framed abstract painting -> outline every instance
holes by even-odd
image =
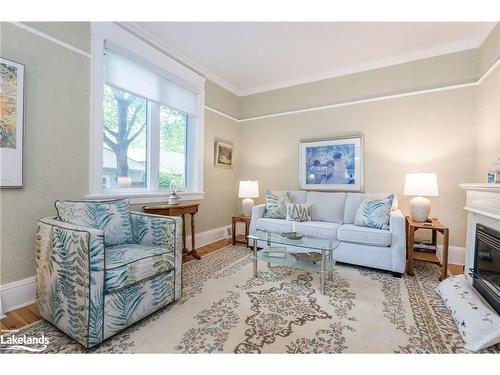
[[[22,188],[23,184],[23,161],[24,107],[24,65],[4,58],[0,58],[0,160],[1,164],[0,173],[0,187],[5,188]]]
[[[343,191],[352,191],[359,192],[363,191],[363,135],[357,135],[311,140],[303,140],[299,142],[299,176],[301,189],[308,190]]]

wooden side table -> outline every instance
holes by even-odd
[[[237,215],[236,216],[232,216],[232,244],[234,245],[237,243],[245,243],[248,248],[248,242],[249,228],[251,220],[251,216]],[[245,241],[237,241],[236,236],[236,223],[239,222],[244,222],[245,224]]]
[[[413,261],[415,232],[420,229],[427,229],[432,230],[433,241],[435,241],[435,237],[437,232],[441,233],[443,237],[443,246],[442,269],[440,280],[444,280],[447,276],[448,262],[449,234],[449,229],[439,222],[437,219],[433,218],[431,223],[417,222],[413,220],[410,216],[406,216],[406,221],[407,254],[407,265],[406,270],[407,274],[413,276],[414,274]]]
[[[182,217],[183,245],[183,252],[184,254],[193,256],[196,259],[201,259],[195,248],[195,224],[194,215],[198,212],[199,204],[195,203],[179,203],[181,204],[171,205],[166,204],[164,205],[154,205],[144,206],[143,209],[145,213],[155,214],[159,215],[168,216],[178,216]],[[186,247],[186,232],[185,215],[191,215],[191,238],[192,250],[188,251]]]

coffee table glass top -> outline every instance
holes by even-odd
[[[260,251],[254,251],[254,261],[260,260],[271,264],[302,269],[310,271],[322,272],[322,278],[325,273],[331,274],[335,263],[334,254],[334,250],[341,242],[317,237],[305,236],[298,240],[289,239],[276,232],[258,230],[255,234],[248,236],[248,238],[265,241],[266,245]],[[255,262],[255,269],[258,267]]]
[[[286,238],[281,233],[277,232],[268,231],[262,230],[257,230],[256,235],[247,236],[252,239],[256,239],[270,242],[274,244],[279,244],[287,246],[293,246],[315,250],[320,250],[333,251],[337,247],[340,242],[335,240],[333,240],[317,237],[309,236],[305,236],[298,240]]]

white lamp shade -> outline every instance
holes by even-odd
[[[259,192],[258,183],[257,181],[253,181],[247,180],[249,181],[240,181],[239,188],[239,198],[258,198],[259,196]]]
[[[413,196],[439,196],[437,177],[435,173],[410,173],[406,174],[404,189],[404,195]]]

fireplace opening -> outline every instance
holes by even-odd
[[[473,286],[491,306],[496,312],[500,314],[500,232],[491,228],[481,224],[476,224],[476,238],[474,260],[474,268],[470,270],[473,278]]]

